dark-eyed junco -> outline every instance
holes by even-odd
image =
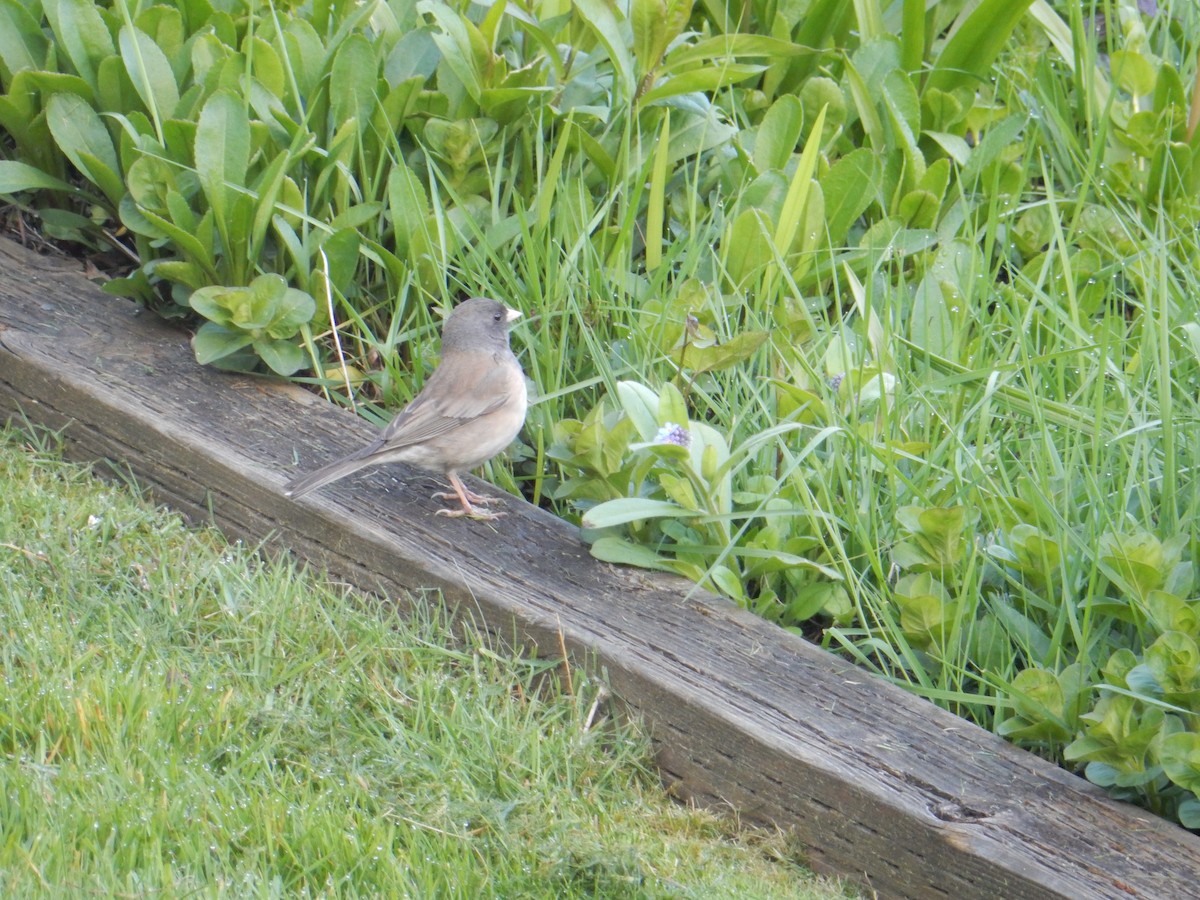
[[[416,398],[388,424],[379,437],[367,446],[285,486],[285,495],[295,498],[370,465],[403,461],[446,476],[455,492],[434,494],[439,498],[458,498],[461,508],[439,510],[439,515],[492,519],[502,514],[478,508],[496,501],[465,489],[457,473],[477,467],[502,451],[513,441],[524,422],[527,404],[526,386],[520,364],[510,349],[508,327],[521,314],[490,298],[472,298],[456,306],[444,323],[441,362]]]

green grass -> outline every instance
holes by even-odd
[[[656,783],[645,740],[635,727],[605,716],[602,685],[576,669],[567,693],[557,663],[515,656],[490,644],[469,626],[449,624],[437,603],[418,604],[415,618],[402,618],[387,601],[367,600],[284,561],[273,561],[149,505],[129,490],[95,481],[84,468],[63,463],[49,442],[5,431],[0,442],[0,706],[0,892],[9,897],[111,896],[664,897],[837,897],[844,892],[800,868],[793,847],[776,834],[734,833],[730,824],[670,802]]]

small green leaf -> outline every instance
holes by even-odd
[[[664,384],[658,396],[657,425],[661,428],[670,424],[685,428],[688,424],[688,414],[685,400],[676,386],[668,382]]]
[[[253,349],[273,371],[282,376],[289,376],[303,368],[306,362],[306,357],[302,348],[294,343],[282,340],[259,340],[254,342]]]
[[[592,556],[603,561],[621,565],[629,565],[653,570],[673,572],[677,569],[668,561],[647,547],[632,542],[627,539],[613,536],[603,536],[591,544],[590,551]]]
[[[272,317],[268,332],[273,338],[289,338],[295,335],[301,326],[310,322],[315,314],[316,306],[314,299],[308,294],[297,289],[289,287],[276,301],[272,313]]]
[[[1149,94],[1155,87],[1157,75],[1154,65],[1141,53],[1135,50],[1119,49],[1112,52],[1110,56],[1110,68],[1115,82],[1124,90],[1135,97],[1139,97]]]
[[[207,365],[223,358],[251,344],[254,338],[249,334],[230,331],[213,322],[205,322],[198,330],[192,340],[192,345],[198,362]]]
[[[760,172],[772,169],[782,170],[791,159],[799,141],[804,118],[803,106],[799,98],[792,95],[784,95],[776,100],[767,111],[755,133],[753,156],[755,167]]]
[[[690,369],[697,373],[721,370],[734,366],[750,358],[770,338],[766,331],[747,331],[736,335],[725,342],[702,347],[696,346],[688,346],[680,353],[681,367]]]
[[[658,431],[658,397],[648,386],[632,381],[622,381],[617,383],[617,395],[622,408],[634,425],[642,441],[648,442],[653,441]]]
[[[741,212],[728,228],[726,235],[722,242],[725,266],[734,285],[739,285],[759,271],[774,258],[769,240],[773,230],[773,223],[765,212],[759,209],[746,209]]]

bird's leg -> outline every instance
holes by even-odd
[[[452,517],[461,517],[465,516],[478,519],[494,519],[506,514],[499,512],[493,512],[489,510],[476,508],[472,503],[484,506],[498,501],[498,499],[479,495],[466,489],[455,472],[449,472],[447,476],[455,492],[439,492],[432,495],[435,499],[444,499],[457,498],[462,505],[462,509],[443,509],[437,511],[437,515]]]

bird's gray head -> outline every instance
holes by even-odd
[[[456,306],[447,318],[443,327],[442,353],[448,350],[481,350],[496,351],[505,349],[509,347],[508,328],[522,314],[493,299],[477,297],[464,301]]]

